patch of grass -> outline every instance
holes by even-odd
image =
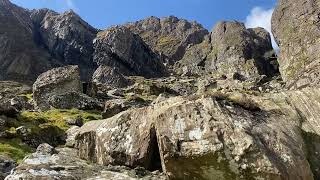
[[[18,96],[25,97],[29,100],[28,101],[34,100],[33,99],[33,94],[31,93],[29,94],[21,94]]]
[[[18,163],[20,163],[26,155],[27,155],[33,152],[34,150],[34,149],[22,143],[20,139],[9,139],[11,140],[5,139],[0,139],[0,155],[3,155],[11,158],[17,162]]]
[[[176,38],[171,36],[162,36],[161,38],[160,36],[157,42],[157,46],[156,46],[158,49],[168,47],[166,46],[173,47],[180,43],[179,39]],[[169,51],[172,50],[168,48],[167,50]]]
[[[35,112],[25,111],[21,112],[19,116],[18,117],[19,122],[22,123],[28,127],[36,125],[37,126],[41,124],[42,125],[51,125],[56,126],[63,130],[67,130],[69,127],[66,122],[66,119],[71,118],[75,118],[79,116],[83,118],[84,122],[89,122],[87,121],[102,119],[101,113],[100,112],[92,111],[85,111],[74,109],[69,110],[53,109],[55,110],[51,110],[44,112]]]

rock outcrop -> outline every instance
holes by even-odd
[[[5,177],[9,175],[11,170],[17,166],[16,162],[9,158],[8,157],[0,156],[0,179],[5,179]]]
[[[56,68],[46,72],[40,75],[37,79],[33,86],[33,95],[35,103],[36,108],[43,111],[48,110],[50,109],[49,98],[55,95],[63,94],[69,92],[75,92],[82,93],[82,89],[80,79],[80,74],[78,66],[66,66],[64,67]]]
[[[47,51],[34,41],[34,27],[32,22],[30,18],[30,13],[26,10],[17,6],[12,4],[9,0],[0,0],[0,25],[1,23],[0,32],[0,80],[14,80],[22,82],[31,82],[36,79],[38,75],[52,68],[61,64],[60,62],[53,58],[51,56]]]
[[[112,68],[108,66],[103,66],[102,64],[94,73],[92,79],[93,84],[96,86],[102,86],[106,88],[107,89],[122,88],[127,86],[130,85],[130,81],[123,76],[116,68]]]
[[[320,38],[319,22],[320,5],[318,1],[314,0],[279,0],[272,17],[272,30],[280,49],[279,61],[281,74],[286,83],[289,88],[303,88],[307,86],[318,86],[320,82],[319,74],[320,66],[320,46],[319,42]]]
[[[181,61],[176,65],[180,70],[179,74],[194,75],[198,75],[205,71],[206,73],[226,75],[228,77],[233,77],[236,73],[239,79],[248,79],[256,77],[260,75],[266,75],[270,77],[276,75],[278,71],[276,62],[272,61],[271,57],[273,50],[271,43],[271,38],[268,32],[262,28],[246,29],[243,23],[235,22],[219,22],[215,27],[211,33],[211,36],[206,38],[201,44],[198,44],[189,48]]]
[[[95,47],[94,59],[99,65],[103,65],[115,68],[120,72],[125,75],[137,75],[147,77],[149,78],[166,76],[167,72],[158,55],[151,50],[144,42],[139,36],[131,32],[128,28],[124,27],[116,26],[117,27],[112,27],[102,32],[99,32],[96,39],[94,41],[94,49]]]
[[[93,39],[95,38],[98,31],[83,20],[74,12],[71,10],[61,14],[55,12],[47,9],[41,9],[32,11],[31,18],[36,28],[37,41],[43,44],[43,46],[47,48],[51,55],[65,64],[74,65],[78,65],[80,69],[81,75],[82,80],[89,81],[96,67],[92,57],[93,55]]]
[[[110,179],[133,180],[143,179],[146,180],[165,180],[165,176],[157,172],[149,172],[143,169],[131,170],[125,167],[116,166],[112,167],[112,166],[105,167],[97,165],[91,164],[77,157],[77,150],[69,148],[59,148],[55,149],[47,144],[43,144],[38,147],[37,152],[30,155],[25,159],[21,163],[5,180],[28,179],[43,179],[52,180],[54,179],[69,180],[92,179],[90,180],[101,179]]]
[[[80,157],[101,164],[125,165],[130,167],[143,166],[148,169],[157,168],[162,169],[170,179],[190,179],[194,178],[207,179],[214,177],[221,179],[248,179],[252,178],[275,179],[312,179],[318,177],[319,163],[313,160],[318,158],[317,148],[319,141],[310,141],[310,139],[318,139],[317,130],[312,128],[318,126],[317,116],[319,108],[319,99],[311,99],[311,97],[319,96],[319,89],[307,89],[303,91],[294,91],[256,96],[238,93],[216,94],[206,97],[192,97],[188,98],[176,97],[161,101],[152,106],[123,112],[109,119],[87,123],[79,130],[79,134],[76,139]],[[158,166],[160,160],[162,167]]]
[[[50,107],[52,107],[58,109],[72,109],[74,108],[82,110],[101,110],[104,108],[103,107],[102,103],[97,100],[98,99],[93,98],[81,93],[73,91],[71,91],[69,92],[63,93],[50,96],[48,100]]]
[[[208,34],[208,31],[196,22],[189,22],[183,19],[179,19],[173,16],[168,17],[160,18],[154,17],[150,17],[146,19],[133,23],[125,25],[127,27],[135,33],[141,36],[144,41],[155,51],[161,54],[165,58],[167,63],[172,64],[179,60],[183,57],[186,50],[188,46],[200,43],[204,40],[204,36]]]

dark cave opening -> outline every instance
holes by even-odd
[[[83,90],[82,88],[84,94],[88,94],[89,83],[85,82],[82,82],[82,86]]]
[[[153,126],[150,131],[150,159],[148,169],[150,171],[154,171],[158,170],[162,172],[162,167],[161,162],[160,151],[158,143],[158,141],[156,133],[156,130]]]

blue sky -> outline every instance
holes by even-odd
[[[120,24],[127,22],[135,21],[152,15],[161,17],[165,16],[172,15],[190,20],[195,20],[203,24],[209,31],[218,20],[235,20],[244,21],[254,7],[260,7],[265,10],[273,8],[277,0],[89,0],[91,1],[83,0],[12,0],[12,2],[29,9],[46,7],[61,12],[71,8],[75,10],[85,20],[95,27],[103,29],[111,25]]]
[[[237,20],[245,23],[247,27],[255,27],[259,26],[264,28],[271,32],[271,23],[270,21],[274,6],[276,5],[277,0],[89,0],[91,1],[83,0],[10,0],[14,3],[26,8],[32,9],[45,8],[49,8],[59,12],[62,12],[72,8],[75,11],[86,21],[93,26],[100,29],[104,29],[110,26],[136,21],[151,16],[163,17],[171,15],[190,20],[195,20],[200,23],[210,31],[217,21],[226,20]],[[274,48],[277,48],[275,42],[273,41]]]

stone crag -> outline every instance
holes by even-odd
[[[270,34],[263,28],[246,28],[243,23],[235,21],[221,21],[209,32],[199,24],[172,16],[161,18],[151,17],[135,22],[110,27],[104,30],[98,30],[91,26],[72,10],[62,13],[58,13],[48,9],[29,10],[16,6],[8,0],[0,0],[0,179],[12,180],[17,179],[72,179],[175,180],[183,179],[206,180],[252,180],[320,180],[320,128],[319,49],[319,25],[320,3],[315,0],[279,0],[272,19],[272,29],[280,50],[279,59],[272,48]]]

